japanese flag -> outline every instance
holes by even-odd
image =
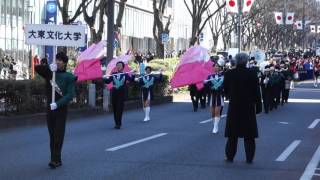
[[[310,29],[311,33],[316,33],[316,29],[315,25],[310,25]]]
[[[302,30],[303,29],[302,22],[303,21],[296,21],[294,24],[294,28],[298,30]]]
[[[238,0],[226,0],[227,12],[230,13],[237,13],[239,12],[238,5]]]
[[[243,9],[243,13],[249,13],[250,10],[255,0],[245,0],[244,3]]]
[[[280,25],[284,24],[283,21],[283,13],[281,12],[274,12],[275,16],[276,24]]]
[[[317,28],[317,33],[320,33],[320,25],[318,25]]]
[[[287,25],[291,25],[294,24],[294,13],[292,12],[288,12],[287,15],[286,19],[286,23]]]

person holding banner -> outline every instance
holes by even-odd
[[[153,88],[155,83],[158,82],[162,81],[162,70],[160,70],[160,76],[158,77],[152,74],[151,75],[152,69],[149,65],[145,68],[145,73],[147,74],[135,79],[137,80],[142,88],[142,99],[143,109],[145,113],[144,123],[145,122],[150,121],[150,115],[149,117],[151,107],[150,106],[150,102],[153,98]]]
[[[126,88],[127,90],[126,83],[128,81],[133,82],[136,76],[132,75],[127,74],[129,73],[124,73],[123,71],[125,66],[124,62],[120,61],[116,63],[117,72],[112,73],[110,76],[106,75],[103,76],[104,81],[106,84],[113,83],[113,87],[111,91],[112,103],[115,125],[114,129],[120,129],[122,124],[122,116],[124,107],[124,103],[126,95]]]
[[[209,86],[211,97],[211,108],[212,118],[214,126],[212,131],[215,135],[218,131],[219,122],[221,118],[221,110],[224,105],[223,91],[224,77],[223,72],[224,62],[223,60],[219,60],[214,64],[213,69],[213,74],[209,75],[208,78],[203,82],[208,86]]]
[[[61,157],[61,153],[64,139],[66,122],[68,107],[68,103],[71,102],[75,95],[75,87],[76,77],[70,73],[66,71],[68,61],[68,57],[62,52],[56,54],[56,64],[52,64],[49,66],[46,64],[40,64],[35,67],[35,71],[46,80],[47,88],[47,123],[50,139],[51,160],[48,166],[54,169],[62,165]],[[53,102],[52,100],[51,94],[53,85],[55,88],[56,97]],[[56,72],[56,82],[52,82],[53,72]]]

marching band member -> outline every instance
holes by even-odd
[[[262,94],[264,109],[265,113],[268,114],[269,112],[272,99],[272,87],[270,79],[270,66],[266,66],[264,69],[264,72],[261,78],[261,86]]]
[[[114,117],[115,125],[114,129],[120,129],[122,124],[122,116],[124,107],[124,103],[126,95],[126,91],[127,87],[126,82],[128,81],[133,82],[135,76],[123,72],[125,65],[122,61],[116,63],[117,72],[111,74],[111,76],[104,75],[103,78],[105,83],[108,84],[112,82],[113,83],[113,87],[111,91],[112,105]]]
[[[217,133],[219,128],[218,129],[220,119],[221,117],[221,109],[224,105],[223,92],[223,88],[224,76],[222,72],[222,67],[224,66],[224,62],[223,60],[219,60],[214,64],[213,69],[213,74],[209,75],[207,79],[204,83],[210,87],[211,99],[211,108],[212,118],[214,126],[212,132],[213,133]]]
[[[162,70],[160,70],[160,76],[158,77],[152,74],[151,75],[152,69],[149,65],[145,69],[145,73],[147,74],[139,78],[134,79],[139,82],[139,83],[142,87],[142,97],[143,109],[145,113],[144,123],[145,122],[150,121],[150,115],[149,117],[150,111],[150,100],[154,99],[153,98],[153,89],[154,85],[156,82],[160,82],[162,79]]]

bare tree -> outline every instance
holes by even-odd
[[[153,35],[156,42],[156,52],[159,58],[163,58],[164,56],[164,45],[161,38],[162,34],[164,34],[164,33],[169,35],[170,31],[169,27],[171,23],[171,16],[170,14],[167,21],[165,25],[164,22],[164,15],[167,4],[167,0],[153,0],[154,21],[153,28]]]
[[[104,23],[105,25],[104,18],[104,10],[106,5],[106,1],[108,0],[94,0],[93,3],[92,15],[90,16],[88,13],[88,8],[85,8],[83,4],[83,15],[84,19],[88,25],[90,30],[91,38],[90,43],[88,44],[96,43],[100,41],[101,41],[103,32],[104,30]],[[97,16],[99,14],[98,29],[95,28]],[[86,1],[87,0],[82,0],[82,2]]]
[[[63,24],[70,24],[74,22],[81,14],[83,9],[86,9],[91,2],[93,1],[91,0],[83,0],[81,3],[78,7],[76,11],[73,16],[69,16],[69,10],[70,0],[61,0],[57,0],[57,5],[62,17],[62,20]],[[61,6],[61,2],[59,1],[62,1],[62,5]]]
[[[117,52],[121,53],[121,35],[122,21],[126,5],[127,1],[128,0],[120,0],[119,5],[119,9],[118,14],[116,20],[116,22],[114,26],[114,32],[117,34],[116,37],[115,37],[118,42]],[[104,9],[106,16],[108,16],[107,7],[106,5],[105,11]]]
[[[213,43],[212,51],[215,52],[216,52],[219,38],[223,34],[224,24],[227,24],[228,22],[228,15],[225,8],[219,10],[213,17],[209,19],[208,23],[209,23],[210,30],[212,35]],[[217,7],[220,7],[221,1],[222,0],[215,0],[215,3]],[[211,13],[210,9],[207,9],[207,14],[209,17]]]
[[[191,8],[190,9],[189,5],[186,0],[184,0],[184,2],[186,6],[188,11],[192,18],[192,28],[191,37],[189,45],[190,46],[194,45],[197,41],[198,43],[198,37],[199,35],[202,31],[206,24],[209,20],[211,18],[218,12],[223,8],[225,7],[226,3],[225,3],[218,7],[217,8],[214,12],[208,15],[204,20],[202,19],[204,14],[211,5],[213,1],[214,0],[190,0],[191,4]]]
[[[108,16],[107,9],[107,4],[108,0],[91,0],[90,3],[94,3],[92,5],[91,15],[89,15],[88,10],[88,8],[85,8],[85,3],[83,3],[83,2],[88,0],[82,0],[83,7],[83,13],[84,19],[88,25],[90,29],[91,36],[90,43],[96,43],[102,40],[102,36],[104,31],[105,26],[104,15]],[[119,11],[117,16],[116,23],[114,26],[114,31],[120,33],[120,29],[122,26],[122,21],[125,7],[127,0],[121,0],[119,4]],[[120,39],[117,39],[119,43],[120,43]],[[119,47],[121,47],[120,44]]]

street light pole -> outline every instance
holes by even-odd
[[[107,5],[108,16],[107,31],[107,56],[105,64],[107,64],[113,59],[114,43],[114,9],[115,1],[113,0],[108,0]]]
[[[305,19],[305,0],[303,0],[303,16],[302,21],[303,35],[303,42],[302,40],[303,46],[303,51],[304,53],[305,45],[305,28],[306,24]]]
[[[238,0],[239,7],[238,8],[238,20],[237,18],[238,24],[237,22],[238,26],[238,37],[237,42],[238,40],[237,44],[238,48],[238,53],[242,52],[241,51],[241,29],[242,13],[242,0]]]
[[[283,40],[282,50],[284,51],[287,46],[287,24],[286,26],[287,22],[287,0],[285,0],[284,5],[284,22],[283,26],[284,28],[284,42]]]

